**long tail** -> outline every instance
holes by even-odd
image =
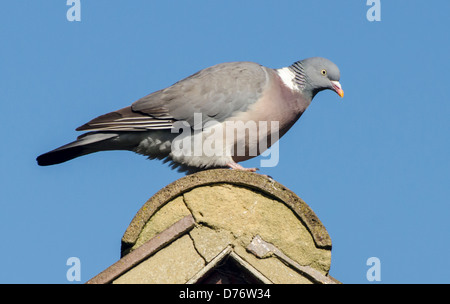
[[[87,133],[78,137],[76,141],[67,144],[37,157],[38,165],[45,166],[57,164],[88,154],[100,151],[111,150],[119,150],[126,149],[126,147],[121,147],[110,139],[118,138],[118,133],[97,133],[93,132],[91,133]]]

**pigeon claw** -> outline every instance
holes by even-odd
[[[246,168],[238,164],[239,163],[231,162],[233,163],[228,163],[227,166],[232,169],[237,170],[245,171],[250,172],[255,172],[260,169],[256,168]]]

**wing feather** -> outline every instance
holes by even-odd
[[[213,119],[221,122],[237,113],[245,110],[259,99],[267,85],[269,77],[266,68],[258,64],[250,62],[230,62],[216,65],[200,71],[184,79],[165,89],[150,94],[138,100],[128,107],[95,118],[77,129],[79,131],[142,131],[158,129],[171,129],[175,120],[185,120],[193,127],[194,113],[202,113],[203,124]]]

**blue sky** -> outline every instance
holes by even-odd
[[[311,207],[326,227],[333,241],[331,275],[345,283],[366,283],[367,259],[375,256],[381,260],[381,283],[449,283],[450,146],[449,57],[450,1],[381,1],[381,22],[368,22],[366,1],[137,1],[81,0],[81,22],[68,22],[66,1],[37,1],[11,0],[2,2],[0,13],[0,89],[2,140],[0,152],[0,229],[2,236],[0,259],[0,283],[67,283],[68,257],[78,257],[81,262],[81,283],[86,281],[119,259],[120,239],[131,220],[143,203],[160,189],[184,175],[170,170],[166,165],[129,152],[106,152],[89,155],[57,166],[38,167],[35,156],[73,140],[78,134],[73,130],[96,116],[127,106],[142,96],[165,87],[205,67],[227,61],[252,61],[274,68],[286,67],[295,61],[312,56],[327,57],[339,66],[345,97],[341,99],[331,91],[321,92],[299,121],[280,141],[280,161],[278,166],[261,170],[296,193]],[[258,166],[259,158],[242,164],[246,166]]]

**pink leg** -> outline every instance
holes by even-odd
[[[233,162],[227,164],[228,167],[235,170],[239,170],[251,172],[255,172],[260,169],[256,168],[246,168],[242,166],[237,163]]]

